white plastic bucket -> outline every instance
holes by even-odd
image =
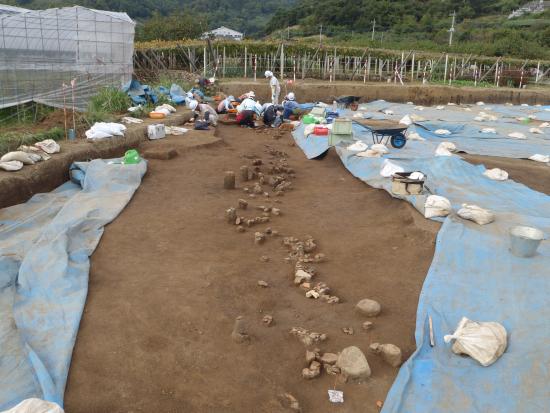
[[[539,245],[544,238],[544,233],[540,230],[536,228],[524,226],[516,226],[510,229],[511,243],[511,252],[515,255],[521,257],[530,257],[534,256]]]

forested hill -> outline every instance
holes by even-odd
[[[444,20],[448,29],[449,24],[449,16],[451,12],[456,11],[458,20],[497,14],[507,14],[527,1],[513,0],[385,0],[299,0],[296,5],[278,11],[271,20],[267,28],[268,31],[299,24],[304,28],[318,30],[320,23],[328,28],[355,31],[369,31],[375,18],[381,31],[399,27],[403,31],[416,29],[422,27],[428,29],[437,24],[439,20]]]
[[[0,0],[0,3],[8,4],[31,9],[45,9],[55,7],[71,6],[75,4],[97,9],[126,12],[133,18],[139,21],[144,22],[155,16],[181,16],[187,27],[186,33],[192,34],[223,25],[250,35],[264,34],[266,24],[278,8],[287,6],[295,1],[293,0],[264,1],[260,0],[112,0]]]

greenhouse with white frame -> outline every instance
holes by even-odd
[[[59,108],[73,105],[78,110],[85,111],[89,100],[101,87],[108,86],[119,87],[130,80],[133,72],[133,58],[135,22],[125,13],[95,10],[79,6],[41,10],[30,10],[0,4],[0,108],[35,102]]]

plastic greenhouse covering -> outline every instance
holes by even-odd
[[[28,10],[10,6],[0,5],[0,108],[12,106],[33,101],[56,107],[72,107],[74,93],[74,105],[77,110],[85,110],[90,97],[97,93],[100,87],[112,85],[118,87],[130,80],[133,70],[133,48],[135,24],[126,13],[93,10],[78,6],[43,10]]]

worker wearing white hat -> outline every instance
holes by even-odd
[[[265,72],[265,77],[269,79],[269,83],[271,92],[271,100],[274,105],[278,105],[279,96],[281,88],[278,80],[271,71],[270,72],[269,70]]]

